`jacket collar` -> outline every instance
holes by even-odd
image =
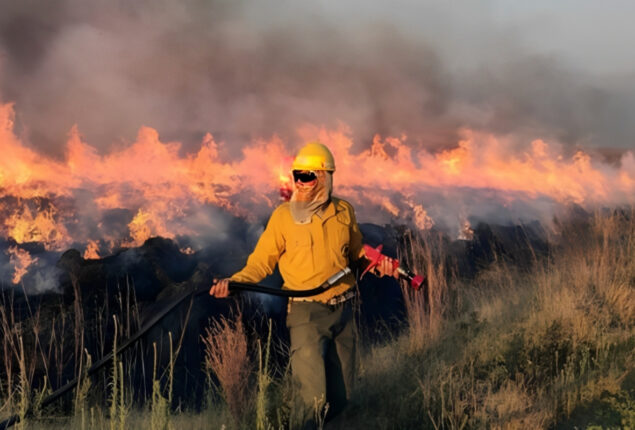
[[[330,218],[334,216],[339,212],[343,210],[343,209],[339,204],[338,205],[339,201],[336,197],[331,197],[331,199],[329,203],[324,211],[321,216],[321,219],[323,223]]]

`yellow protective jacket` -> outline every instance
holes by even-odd
[[[301,225],[294,222],[288,202],[282,204],[275,209],[252,254],[249,256],[245,267],[230,278],[235,281],[256,283],[272,273],[277,263],[284,282],[283,289],[300,290],[308,290],[320,285],[337,272],[358,261],[362,254],[362,235],[356,220],[353,207],[346,201],[333,197],[321,216],[313,215],[310,223]],[[324,302],[348,290],[355,282],[355,275],[349,274],[333,287],[325,292],[306,299]]]

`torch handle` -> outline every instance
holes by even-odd
[[[400,277],[408,280],[410,285],[413,289],[417,290],[424,284],[425,280],[423,276],[415,274],[401,266],[398,260],[387,256],[381,252],[383,247],[382,245],[377,246],[377,248],[373,248],[372,246],[365,244],[363,248],[365,256],[370,262],[369,264],[362,274],[360,278],[370,270],[380,264],[384,259],[388,259],[393,264],[393,270],[396,269]]]

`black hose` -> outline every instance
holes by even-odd
[[[326,291],[332,286],[330,285],[324,284],[318,287],[308,290],[288,290],[264,286],[256,284],[236,282],[230,281],[229,286],[230,292],[239,291],[245,291],[262,293],[276,296],[287,297],[308,297],[316,295]],[[209,292],[209,288],[207,288],[203,291],[197,291],[196,295]]]
[[[308,290],[287,290],[259,285],[250,283],[229,281],[229,292],[246,291],[256,292],[285,297],[310,297],[324,292],[330,288],[342,278],[351,273],[351,270],[347,267],[334,275],[318,287]],[[191,292],[186,293],[180,296],[168,306],[158,313],[131,337],[124,342],[117,350],[118,355],[122,353],[137,342],[140,338],[160,321],[164,317],[187,299],[196,297],[205,294],[209,294],[209,287],[204,287]],[[40,407],[44,407],[50,404],[74,388],[78,382],[78,378],[76,377],[58,389],[42,400]],[[86,376],[91,376],[111,361],[113,357],[113,352],[111,352],[103,357],[86,371]],[[0,423],[0,430],[5,430],[12,426],[20,420],[19,415],[14,415]]]

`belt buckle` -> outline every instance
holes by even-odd
[[[349,300],[354,297],[355,293],[352,289],[350,289],[345,292],[328,300],[327,303],[330,306],[335,306],[339,304],[343,303]]]

